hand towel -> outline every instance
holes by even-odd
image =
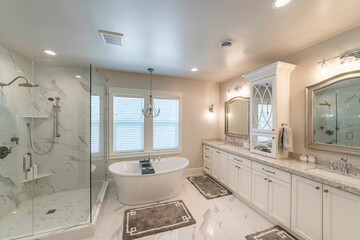
[[[293,147],[292,134],[292,130],[290,127],[286,126],[285,126],[281,129],[279,143],[279,148],[284,151],[291,152],[293,152]]]

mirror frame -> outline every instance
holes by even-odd
[[[225,134],[226,136],[242,138],[247,139],[249,139],[249,135],[250,119],[250,98],[248,98],[237,96],[238,97],[234,97],[225,102]],[[247,134],[243,134],[233,133],[229,132],[228,127],[229,129],[228,118],[228,105],[236,101],[240,101],[238,100],[243,101],[248,103],[248,130]]]
[[[355,147],[322,143],[317,143],[313,141],[314,123],[313,117],[314,115],[314,91],[319,90],[339,82],[354,78],[360,78],[360,71],[353,71],[351,72],[343,73],[332,77],[313,85],[306,87],[306,116],[305,123],[306,121],[305,138],[305,147],[319,150],[350,154],[355,155],[360,155],[360,147]]]

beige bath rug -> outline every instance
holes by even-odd
[[[163,232],[195,224],[196,222],[182,200],[177,200],[153,205],[134,208],[126,210],[124,215],[123,236],[123,240],[129,240]]]
[[[202,176],[188,177],[188,179],[195,187],[205,198],[209,200],[212,199],[229,195],[233,194],[232,193],[213,179],[207,175]]]
[[[246,236],[245,238],[248,240],[297,240],[297,238],[296,238],[279,226],[275,226],[273,227],[260,232]]]

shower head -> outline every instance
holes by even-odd
[[[25,80],[27,82],[19,84],[18,86],[23,87],[39,87],[39,85],[35,83],[31,83],[28,79],[23,76],[19,76],[15,78],[9,83],[4,83],[0,82],[0,87],[8,86],[15,82],[16,81],[21,78]]]
[[[330,108],[331,104],[330,104],[326,101],[319,103],[319,105],[323,106],[326,105],[324,106],[329,106]]]
[[[22,83],[17,86],[24,87],[39,87],[39,85],[34,83],[29,83],[31,82],[27,83]]]

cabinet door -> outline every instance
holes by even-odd
[[[251,83],[251,130],[253,131],[267,133],[275,133],[275,105],[274,100],[275,100],[274,96],[275,90],[275,76],[273,76],[268,78]]]
[[[238,163],[232,160],[228,160],[228,167],[227,184],[228,188],[235,193],[238,193]]]
[[[268,176],[259,172],[252,170],[252,202],[254,206],[267,213],[268,211]]]
[[[355,195],[324,185],[323,196],[323,239],[326,240],[349,239],[360,239],[360,196]]]
[[[220,151],[219,162],[219,181],[225,185],[227,185],[227,153]]]
[[[322,239],[322,184],[298,176],[292,175],[292,213],[291,229],[305,239],[312,240],[317,240]]]
[[[238,175],[238,194],[242,197],[250,202],[251,202],[251,189],[252,183],[251,185],[252,180],[251,169],[240,164],[239,163],[238,170],[239,174]]]
[[[269,215],[284,225],[290,228],[291,206],[291,185],[280,180],[270,177],[269,178]]]
[[[219,178],[219,165],[220,155],[220,151],[215,149],[212,149],[211,158],[211,174],[214,178],[218,180]]]
[[[267,134],[263,134],[253,133],[253,131],[250,135],[250,151],[259,154],[266,156],[272,157],[276,157],[277,143],[276,139],[274,135]]]

